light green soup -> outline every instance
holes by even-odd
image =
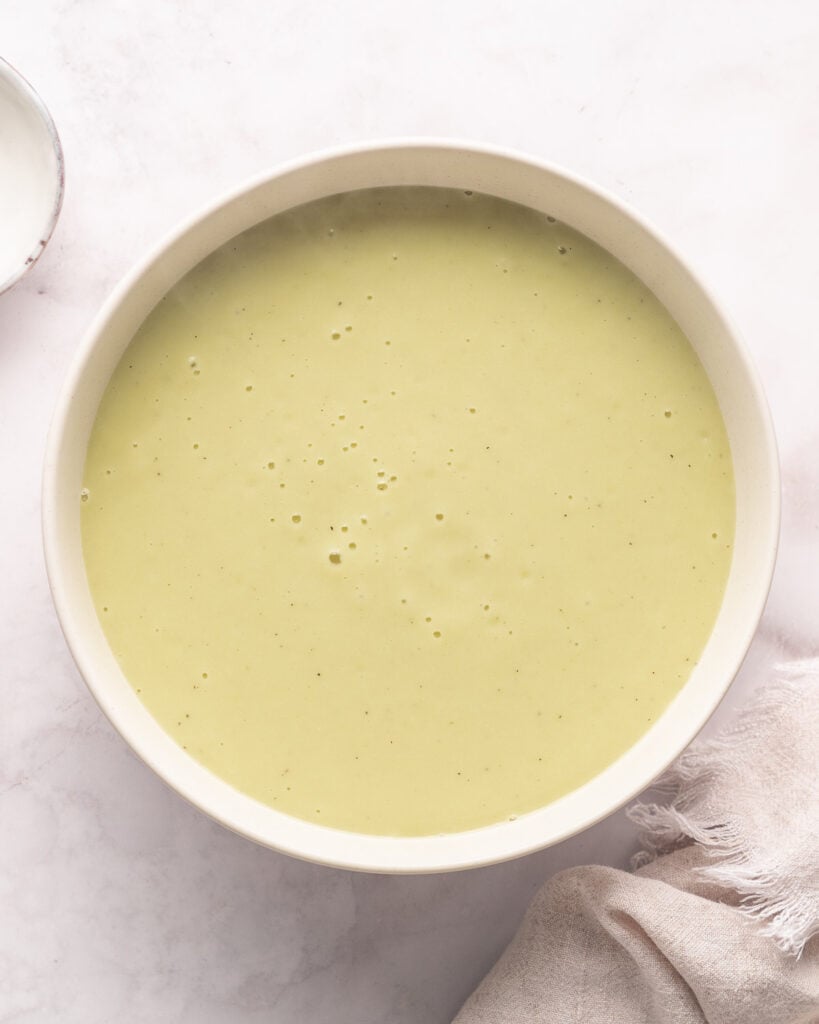
[[[730,451],[715,396],[689,342],[654,296],[612,256],[560,222],[495,198],[448,190],[393,188],[334,196],[276,217],[223,246],[172,289],[140,328],[107,387],[90,439],[82,498],[82,532],[87,573],[102,626],[124,673],[153,715],[191,756],[245,793],[289,814],[339,828],[378,834],[417,835],[472,829],[538,808],[592,778],[641,737],[685,682],[703,649],[719,608],[731,557],[735,509]]]

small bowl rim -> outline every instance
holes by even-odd
[[[47,574],[60,624],[77,667],[99,706],[128,745],[173,790],[224,827],[269,848],[306,860],[342,869],[401,874],[427,873],[474,868],[520,857],[571,838],[615,812],[648,786],[700,732],[727,692],[745,658],[763,612],[772,579],[777,550],[781,507],[779,462],[772,420],[761,382],[745,345],[715,298],[663,233],[614,195],[567,169],[510,148],[451,138],[401,137],[334,146],[282,163],[248,179],[202,206],[161,238],[118,283],[100,309],[79,346],[58,399],[47,442],[43,473],[42,527]],[[771,485],[765,510],[766,552],[755,586],[755,597],[744,620],[745,628],[732,644],[730,666],[722,680],[714,681],[696,715],[688,714],[687,741],[653,760],[651,772],[632,772],[631,783],[606,800],[597,800],[594,811],[540,836],[517,826],[536,815],[560,816],[562,802],[582,793],[621,761],[621,757],[593,779],[548,805],[511,821],[447,835],[404,837],[364,834],[335,829],[288,816],[258,803],[212,775],[212,788],[218,794],[207,802],[195,797],[157,754],[134,743],[126,714],[113,708],[99,680],[73,620],[56,526],[59,458],[75,391],[93,351],[103,342],[108,322],[140,279],[198,224],[253,190],[298,171],[342,158],[384,150],[398,152],[418,148],[457,153],[470,152],[520,163],[562,179],[613,208],[617,214],[636,224],[686,272],[728,336],[734,355],[744,369],[764,441],[764,457]],[[225,788],[233,793],[231,814],[221,804]],[[654,725],[623,756],[631,755],[654,730]],[[274,834],[269,822],[278,823],[285,834]],[[676,697],[658,720],[665,718]]]
[[[27,79],[5,58],[0,57],[0,79],[5,79],[38,115],[48,135],[56,161],[56,179],[50,215],[43,230],[20,266],[8,277],[0,282],[0,295],[9,290],[30,270],[39,259],[52,237],[62,209],[65,189],[65,164],[63,148],[53,117],[42,98]]]

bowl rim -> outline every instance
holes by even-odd
[[[75,353],[58,399],[47,440],[43,472],[42,529],[47,574],[60,625],[76,665],[98,705],[128,746],[173,790],[226,828],[269,848],[315,863],[351,870],[407,874],[462,870],[514,859],[562,841],[584,831],[625,805],[657,778],[701,730],[720,703],[742,665],[764,609],[772,579],[778,544],[780,513],[780,472],[772,419],[758,373],[739,334],[709,290],[660,231],[613,194],[565,168],[507,147],[451,138],[401,137],[361,142],[327,148],[282,163],[253,176],[200,207],[165,234],[120,280],[98,311]],[[718,320],[737,361],[742,364],[764,443],[763,456],[771,484],[765,509],[766,551],[742,633],[733,640],[730,666],[722,680],[713,683],[695,715],[688,711],[685,736],[640,772],[632,772],[630,782],[605,800],[593,799],[591,812],[569,819],[543,836],[524,824],[535,816],[559,821],[563,803],[581,794],[638,748],[657,723],[621,757],[588,782],[550,804],[512,820],[464,832],[408,838],[362,834],[333,829],[286,815],[245,796],[197,764],[198,772],[210,776],[212,799],[198,798],[158,754],[135,742],[127,713],[113,706],[83,643],[82,630],[76,627],[69,595],[71,584],[57,536],[58,474],[61,453],[74,396],[93,352],[104,340],[108,322],[140,279],[197,225],[255,189],[302,170],[357,155],[389,150],[397,155],[416,148],[461,154],[466,151],[517,163],[562,179],[613,208],[616,214],[635,224],[684,271]],[[223,807],[228,789],[233,795],[231,813]],[[663,721],[687,682],[656,722]]]
[[[8,61],[0,56],[0,79],[5,80],[38,116],[46,130],[56,162],[56,178],[51,210],[43,231],[21,264],[10,276],[0,282],[0,295],[10,289],[31,269],[41,256],[52,236],[59,218],[63,203],[65,188],[65,164],[62,144],[54,120],[44,101],[28,80]]]

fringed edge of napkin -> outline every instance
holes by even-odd
[[[664,773],[654,788],[671,797],[667,805],[638,803],[627,809],[627,815],[642,831],[641,840],[645,848],[632,859],[632,866],[636,869],[677,848],[694,843],[700,844],[715,863],[699,869],[709,880],[736,891],[740,897],[739,911],[762,926],[762,933],[773,940],[783,952],[798,958],[811,937],[819,932],[819,907],[812,891],[773,862],[748,850],[741,829],[728,812],[717,821],[709,804],[710,791],[723,766],[745,738],[757,730],[758,718],[805,702],[805,685],[819,685],[819,657],[777,666],[777,681],[759,691],[752,703],[740,713],[736,723],[715,739],[697,742]]]

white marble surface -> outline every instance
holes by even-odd
[[[97,710],[72,663],[56,623],[44,572],[39,529],[39,476],[46,432],[58,389],[82,332],[114,282],[157,237],[216,193],[281,160],[342,141],[408,134],[451,135],[510,145],[568,166],[624,197],[666,232],[712,285],[743,333],[765,380],[780,440],[785,488],[781,554],[769,606],[745,666],[716,718],[725,721],[779,658],[815,651],[819,605],[819,358],[817,354],[819,182],[819,7],[801,0],[669,4],[655,0],[492,2],[257,0],[4,0],[0,52],[32,81],[51,109],[64,141],[68,182],[62,218],[45,256],[22,283],[0,298],[0,461],[4,486],[0,512],[0,1022],[190,1022],[194,1024],[445,1023],[504,945],[535,886],[555,870],[588,860],[623,866],[634,847],[633,832],[620,813],[568,843],[512,864],[445,877],[364,877],[298,863],[230,835],[172,795],[126,748]]]

